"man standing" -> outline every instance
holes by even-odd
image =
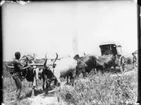
[[[136,58],[135,53],[132,53],[133,57],[133,66],[134,70],[136,66],[137,68],[137,56]]]
[[[16,84],[17,89],[16,93],[17,91],[17,98],[21,97],[20,96],[21,91],[22,87],[22,85],[21,80],[22,82],[21,72],[29,67],[30,66],[24,67],[23,66],[20,62],[20,58],[21,56],[20,52],[16,52],[15,54],[15,58],[13,62],[14,66],[14,72],[12,76]]]

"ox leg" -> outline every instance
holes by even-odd
[[[94,74],[96,74],[98,70],[95,68],[94,70]]]
[[[83,71],[83,77],[86,78],[87,77],[87,73],[90,71],[86,72],[85,68]]]
[[[67,74],[67,83],[65,84],[69,84],[69,76]]]
[[[79,76],[78,71],[76,71],[75,76],[75,78],[78,78]]]
[[[57,84],[55,85],[60,86],[61,80],[60,82],[60,77],[58,76],[56,76],[57,82]]]
[[[43,81],[42,88],[44,91],[44,86],[45,80],[43,77]]]
[[[105,69],[101,68],[101,73],[104,74],[104,70]]]
[[[121,65],[120,67],[120,72],[122,73],[123,72],[122,67]]]
[[[57,80],[58,79],[54,78],[54,85],[57,85]]]
[[[35,84],[35,85],[38,90],[37,80],[39,80],[39,69],[37,68],[35,69],[34,70],[34,78],[35,76],[34,80],[36,81]]]
[[[110,69],[108,70],[111,74],[113,72],[111,71],[115,71],[115,67],[111,68],[113,67],[110,67],[106,69]],[[112,69],[113,69],[113,70],[112,70]]]
[[[87,77],[86,76],[86,70],[84,69],[82,69],[81,73],[79,71],[79,75],[82,73],[83,74],[83,78]]]
[[[45,76],[43,86],[44,91],[45,89],[45,94],[48,94],[49,82],[47,78],[47,76]]]
[[[46,85],[45,94],[48,94],[49,85],[49,81],[47,79],[46,81]]]
[[[37,78],[36,81],[36,89],[38,90]]]
[[[47,85],[47,76],[45,74],[43,77],[43,90],[48,87],[46,87]]]
[[[36,77],[35,76],[33,80],[32,93],[31,97],[32,95],[32,97],[35,96],[35,89],[37,82],[36,84],[37,80],[36,82]]]
[[[35,87],[33,85],[32,90],[31,98],[32,97],[36,96],[35,95]]]
[[[70,72],[67,76],[67,83],[65,84],[67,84],[71,83],[72,73]]]
[[[71,81],[72,86],[74,86],[74,78],[72,78]]]
[[[74,78],[73,74],[70,74],[70,81],[72,86],[74,86]]]
[[[120,66],[121,72],[123,72],[123,66],[122,65]]]
[[[123,72],[124,72],[124,68],[125,70],[124,65],[121,65],[120,67],[120,71]]]
[[[52,81],[52,79],[50,80],[49,78],[46,82],[46,93],[47,95],[48,91],[52,89],[51,85]]]
[[[46,81],[45,77],[43,77],[43,82],[42,87],[43,91],[45,89],[45,85]]]
[[[86,72],[83,72],[83,78],[86,78],[87,75]]]
[[[125,64],[123,64],[122,67],[123,71],[125,71]]]
[[[114,67],[114,72],[116,72],[116,66],[112,66]],[[110,67],[110,69],[111,69],[111,68]],[[112,72],[112,71],[111,70],[111,72]]]
[[[55,83],[56,81],[56,86],[60,86],[61,84],[60,76],[61,78],[61,76],[59,71],[55,71],[57,72],[54,72],[54,75],[56,80]]]

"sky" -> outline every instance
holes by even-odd
[[[101,55],[99,45],[103,42],[109,41],[113,41],[117,43],[122,45],[122,50],[123,56],[137,50],[137,7],[137,3],[130,1],[96,1],[82,2],[76,2],[36,2],[32,3],[32,2],[22,5],[15,3],[5,3],[3,6],[3,61],[13,60],[15,51],[20,51],[22,55],[28,53],[36,53],[37,57],[42,58],[45,56],[45,53],[49,53],[49,55],[55,54],[56,51],[59,55],[59,56],[63,56],[68,54],[73,55],[75,51],[73,49],[74,45],[73,42],[73,38],[77,36],[78,46],[77,53],[81,53],[86,52],[84,53],[89,54]]]

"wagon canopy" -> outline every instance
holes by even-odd
[[[101,50],[101,55],[118,55],[116,54],[121,55],[121,45],[117,45],[116,43],[112,42],[103,42],[105,43],[101,43],[99,46]]]

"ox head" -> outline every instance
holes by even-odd
[[[56,55],[55,59],[51,59],[47,58],[47,54],[46,52],[45,57],[44,67],[47,67],[47,61],[51,60],[50,61],[53,63],[49,65],[52,66],[54,69],[56,65],[55,63],[58,58],[58,54],[56,52]]]
[[[23,66],[27,66],[29,62],[29,58],[25,55],[20,59],[20,61]]]
[[[20,61],[23,66],[26,66],[30,64],[28,63],[33,63],[34,62],[34,58],[30,55],[24,55],[20,60]]]
[[[84,57],[86,55],[85,51],[84,53]]]
[[[27,55],[27,57],[29,61],[29,63],[33,63],[33,62],[35,59],[34,54],[33,56],[31,55]]]
[[[34,60],[32,56],[28,55],[24,55],[20,60],[21,64],[25,67],[29,65],[30,63],[35,62],[32,60]],[[22,75],[25,77],[26,77],[28,70],[33,70],[35,68],[30,67],[27,69],[22,71]],[[29,76],[29,78],[30,78],[30,77]]]

